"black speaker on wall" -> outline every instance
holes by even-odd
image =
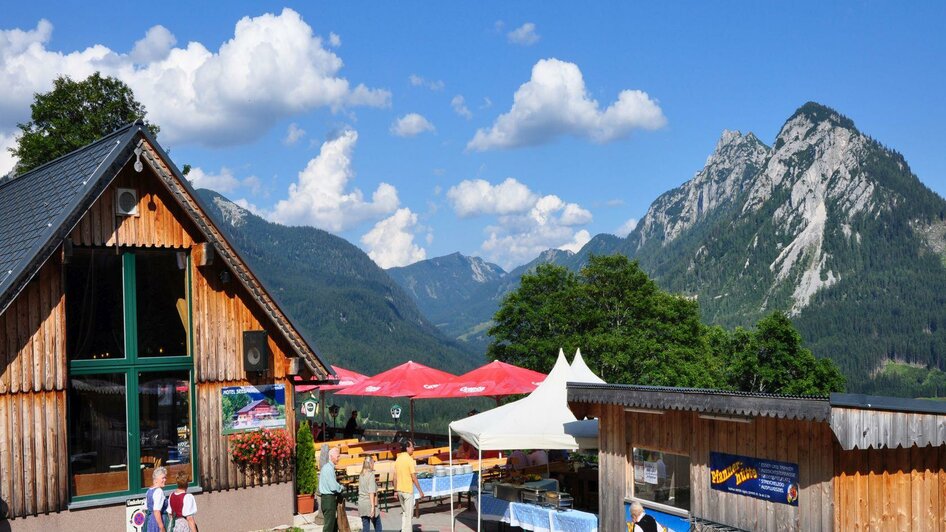
[[[248,372],[264,372],[268,370],[269,362],[269,357],[267,337],[267,331],[243,331],[243,354],[244,370]]]

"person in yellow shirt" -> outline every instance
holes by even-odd
[[[402,511],[402,532],[412,532],[412,520],[415,502],[414,495],[414,487],[416,487],[420,498],[424,498],[424,494],[419,484],[416,474],[416,462],[412,457],[414,450],[414,444],[412,440],[407,440],[404,451],[398,455],[395,462],[394,479],[395,488]]]

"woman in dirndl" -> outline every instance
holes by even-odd
[[[167,470],[163,467],[156,467],[152,472],[152,478],[153,482],[152,487],[146,492],[146,532],[167,532],[164,518],[167,514],[168,506],[168,502],[163,490],[167,477]]]

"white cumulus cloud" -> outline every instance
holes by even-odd
[[[305,130],[301,128],[295,123],[292,123],[288,126],[286,135],[283,140],[284,144],[292,145],[298,142],[301,138],[305,136],[306,132]]]
[[[267,217],[274,221],[288,225],[310,225],[334,232],[346,230],[366,220],[373,220],[393,212],[400,206],[397,191],[391,184],[381,183],[373,193],[369,202],[358,188],[348,189],[349,182],[353,179],[352,156],[358,137],[357,131],[347,130],[336,138],[322,144],[319,155],[312,159],[298,175],[298,181],[290,185],[287,198],[279,201]]]
[[[637,90],[622,90],[616,101],[602,111],[597,101],[589,97],[581,71],[575,64],[552,58],[538,61],[533,67],[531,79],[519,87],[514,96],[513,106],[507,113],[500,115],[490,128],[478,130],[467,146],[468,150],[482,151],[543,144],[564,135],[588,138],[595,142],[604,143],[624,137],[636,129],[658,129],[667,123],[659,105],[644,92]]]
[[[445,84],[442,80],[429,80],[416,74],[411,74],[408,78],[411,85],[417,87],[424,87],[434,91],[444,90]]]
[[[135,63],[144,64],[165,59],[168,55],[173,47],[176,43],[176,38],[168,29],[161,25],[157,25],[150,28],[146,33],[144,38],[136,42],[130,54],[131,58]]]
[[[433,125],[424,117],[417,113],[410,113],[397,119],[391,126],[390,130],[392,134],[402,137],[412,137],[435,129]]]
[[[330,32],[329,37],[329,43],[332,47],[336,48],[340,47],[342,43],[341,41],[341,37],[337,34],[333,32]]]
[[[361,237],[360,241],[365,247],[370,258],[383,268],[403,266],[426,259],[426,250],[414,243],[415,233],[418,229],[417,215],[407,208],[400,208],[393,215],[378,222],[371,230]],[[428,243],[433,236],[428,234]]]
[[[127,54],[99,44],[80,50],[63,52],[48,48],[53,28],[51,23],[42,19],[33,30],[0,30],[0,84],[5,90],[0,103],[0,133],[9,133],[17,122],[28,120],[33,93],[49,91],[56,76],[67,75],[78,81],[97,71],[119,78],[129,85],[148,110],[149,120],[161,126],[162,143],[194,142],[209,145],[230,145],[257,139],[280,120],[297,113],[319,108],[328,108],[334,111],[359,105],[386,106],[390,104],[390,92],[352,84],[339,74],[343,64],[342,59],[323,46],[323,42],[297,12],[287,8],[280,13],[243,18],[236,23],[233,36],[215,51],[199,42],[189,42],[185,47],[174,47],[176,40],[167,28],[155,25]]]
[[[254,176],[249,176],[242,179],[237,178],[229,168],[225,167],[221,167],[220,171],[216,173],[207,172],[199,167],[193,167],[186,177],[195,188],[202,188],[211,189],[224,194],[230,193],[242,187],[248,189],[255,194],[259,191],[261,185],[258,177]]]
[[[9,149],[16,147],[17,140],[17,136],[15,132],[7,133],[0,131],[0,178],[6,175],[11,171],[12,171],[16,163],[16,158],[10,153]]]
[[[457,215],[464,218],[483,215],[496,215],[496,222],[486,228],[487,237],[481,247],[484,256],[506,268],[510,268],[533,259],[541,252],[551,248],[578,251],[590,238],[589,232],[579,227],[592,222],[592,213],[577,204],[564,201],[556,195],[539,195],[514,178],[508,178],[501,183],[494,185],[481,179],[463,181],[448,190],[446,196]]]
[[[451,101],[451,106],[456,114],[469,120],[472,118],[472,113],[469,109],[466,104],[465,99],[462,95],[455,95]]]
[[[536,31],[536,27],[534,23],[528,22],[506,34],[509,42],[516,44],[527,46],[534,44],[540,40],[540,35]]]
[[[634,218],[630,218],[619,227],[615,230],[614,234],[620,237],[624,238],[634,230],[638,224],[638,220]]]
[[[465,180],[447,190],[447,197],[456,213],[461,217],[469,217],[487,214],[495,214],[502,215],[526,212],[535,205],[539,198],[525,185],[511,177],[506,179],[501,184],[493,185],[484,179]]]

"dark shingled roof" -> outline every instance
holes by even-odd
[[[794,396],[719,390],[632,385],[573,383],[568,383],[568,400],[577,403],[599,403],[616,404],[628,407],[664,410],[683,410],[741,416],[762,416],[803,420],[826,421],[830,415],[830,405],[827,397]]]
[[[118,153],[138,131],[136,124],[131,124],[95,142],[21,175],[0,183],[0,314],[4,311],[37,271],[49,254],[71,230],[91,203],[105,187],[100,182],[113,164],[123,164],[127,158]]]

